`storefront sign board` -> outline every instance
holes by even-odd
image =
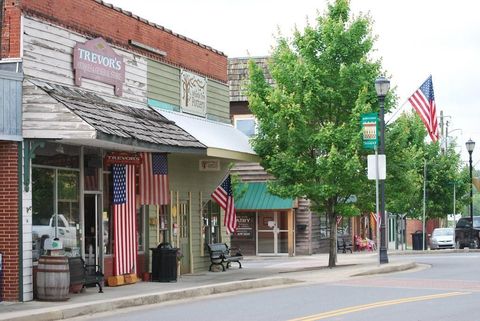
[[[74,48],[74,55],[73,59],[75,75],[75,85],[81,86],[82,78],[86,78],[109,84],[114,86],[114,91],[116,96],[121,96],[125,79],[125,66],[122,56],[116,54],[106,41],[101,38],[97,38],[83,43],[77,43]]]
[[[207,81],[205,77],[201,77],[197,75],[184,70],[182,69],[181,74],[180,106],[182,111],[188,113],[200,116],[206,116],[207,98]]]
[[[140,165],[142,160],[140,154],[136,153],[116,152],[111,152],[106,154],[104,161],[105,165],[120,164]]]

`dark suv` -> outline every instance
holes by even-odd
[[[472,226],[470,217],[464,217],[459,220],[456,225],[455,232],[455,240],[456,248],[464,249],[464,247],[475,248],[480,248],[480,216],[473,216],[473,228]]]

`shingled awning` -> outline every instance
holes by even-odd
[[[41,89],[56,101],[67,108],[74,116],[78,117],[85,123],[91,126],[93,140],[85,138],[86,134],[78,135],[71,128],[69,136],[68,129],[59,129],[58,138],[68,142],[94,146],[117,148],[127,145],[133,148],[129,150],[139,150],[193,153],[206,154],[206,147],[194,137],[173,122],[164,117],[149,107],[139,108],[128,106],[124,104],[109,102],[95,93],[74,87],[70,87],[36,80],[30,80],[36,87]]]

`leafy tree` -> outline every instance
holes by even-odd
[[[360,195],[366,183],[365,163],[362,157],[360,114],[379,109],[373,82],[381,72],[381,63],[370,58],[374,40],[371,34],[369,17],[364,16],[350,17],[349,0],[338,0],[328,6],[327,13],[317,18],[315,26],[308,26],[301,32],[297,30],[291,40],[279,36],[269,64],[269,70],[274,81],[273,87],[265,81],[262,70],[251,61],[249,67],[248,95],[250,108],[259,122],[259,134],[253,138],[254,149],[261,158],[261,165],[277,178],[269,186],[272,193],[284,197],[306,197],[312,201],[315,210],[326,214],[330,225],[330,243],[329,268],[336,265],[336,215],[352,216],[360,212],[357,205],[348,201],[351,195]],[[390,98],[386,105],[386,111],[392,103]]]

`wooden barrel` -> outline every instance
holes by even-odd
[[[70,278],[68,258],[63,256],[41,256],[38,261],[38,265],[36,281],[37,289],[37,297],[39,300],[52,301],[64,301],[69,299],[68,294],[69,292]]]

